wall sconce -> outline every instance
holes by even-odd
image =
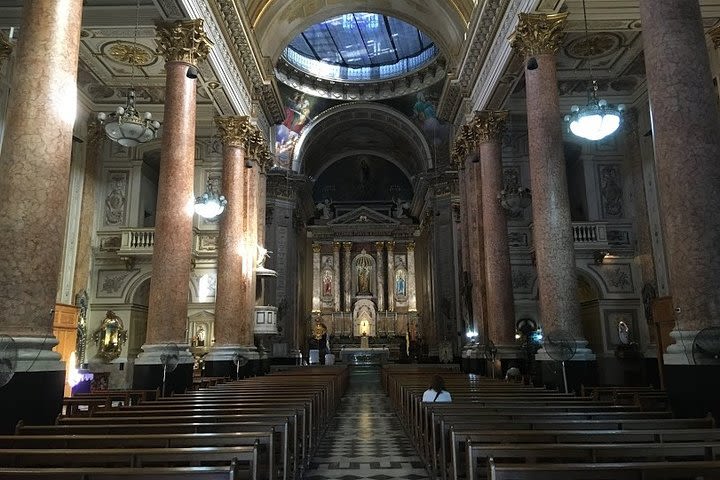
[[[603,251],[595,251],[593,254],[594,263],[597,265],[602,265],[604,262],[605,257],[609,255],[609,252]]]

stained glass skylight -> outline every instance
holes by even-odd
[[[293,39],[283,54],[287,62],[306,73],[325,79],[355,81],[382,80],[412,72],[435,58],[439,52],[432,39],[412,25],[395,18],[375,13],[349,13],[326,20],[310,27]]]

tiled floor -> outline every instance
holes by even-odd
[[[379,369],[375,367],[351,367],[350,386],[332,423],[321,442],[310,465],[303,478],[307,480],[341,479],[346,480],[370,479],[375,480],[403,479],[416,480],[428,478],[426,470],[400,424],[380,383]]]

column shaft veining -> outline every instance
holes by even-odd
[[[720,124],[715,91],[713,86],[699,2],[674,0],[640,0],[640,8],[649,98],[651,107],[655,156],[668,263],[670,290],[676,312],[676,330],[695,331],[711,325],[720,326],[720,257],[716,252],[720,239]]]
[[[525,60],[534,57],[537,61],[538,68],[525,70],[530,173],[533,196],[532,205],[533,224],[532,229],[539,288],[539,300],[542,326],[545,331],[560,329],[567,331],[577,339],[581,338],[582,332],[577,291],[574,250],[564,156],[555,55],[561,44],[567,13],[553,14],[522,14],[513,37],[513,47],[525,56]]]
[[[248,117],[236,116],[215,118],[220,138],[223,144],[223,159],[222,192],[229,201],[220,219],[218,243],[217,278],[214,330],[216,348],[231,345],[252,345],[252,336],[247,336],[252,330],[252,323],[247,314],[249,308],[246,297],[240,293],[249,289],[246,285],[254,273],[243,256],[244,251],[241,247],[245,241],[245,224],[244,219],[248,206],[245,199],[246,167],[246,143],[249,135],[250,125]]]
[[[312,268],[313,277],[312,311],[319,313],[321,304],[320,300],[321,290],[321,285],[320,256],[321,246],[317,243],[312,243],[313,258],[313,270]]]
[[[332,287],[333,291],[333,297],[334,311],[341,311],[340,278],[340,242],[333,242],[333,283]]]
[[[15,336],[44,336],[52,334],[52,314],[57,292],[65,229],[65,215],[71,159],[72,134],[75,117],[77,87],[76,82],[83,1],[79,0],[58,0],[50,2],[22,2],[21,34],[16,47],[14,68],[11,77],[5,129],[0,161],[0,240],[3,246],[3,258],[0,264],[0,307],[3,312],[2,331]],[[54,343],[48,341],[48,350]]]
[[[482,185],[482,215],[486,276],[487,323],[489,338],[497,345],[511,346],[515,344],[515,320],[510,258],[508,241],[506,213],[498,200],[497,196],[503,188],[502,161],[502,140],[507,112],[503,111],[484,111],[479,113],[477,129],[479,134],[477,139],[480,145],[480,162]]]
[[[472,148],[476,156],[466,163],[467,179],[467,186],[469,229],[468,239],[469,245],[470,277],[474,327],[479,335],[484,338],[487,334],[485,295],[485,284],[484,249],[482,232],[483,228],[482,221],[482,189],[480,164],[478,159],[479,153],[475,139],[475,133],[473,127],[472,138]]]
[[[395,245],[393,241],[386,242],[388,259],[387,264],[387,283],[388,285],[387,310],[391,312],[395,310],[395,268],[394,247]]]
[[[385,311],[384,294],[385,287],[384,286],[383,254],[383,250],[384,242],[375,242],[376,252],[376,271],[377,293],[378,311]]]
[[[344,312],[351,312],[351,298],[352,294],[351,289],[351,254],[352,242],[343,242],[344,259],[343,268],[343,273],[344,303]]]
[[[195,152],[196,101],[196,82],[186,76],[188,68],[206,57],[211,45],[204,33],[202,20],[158,24],[157,28],[159,53],[165,57],[166,84],[157,201],[155,228],[155,241],[152,260],[152,278],[149,295],[146,344],[158,344],[166,342],[186,343],[187,307],[192,253],[194,192],[193,187]]]

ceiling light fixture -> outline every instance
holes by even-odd
[[[157,138],[157,133],[160,127],[160,122],[152,119],[152,115],[149,111],[142,114],[135,109],[135,98],[134,81],[135,67],[140,61],[140,57],[131,51],[128,60],[131,66],[131,81],[125,106],[118,106],[115,111],[109,114],[102,112],[98,113],[97,118],[104,127],[107,137],[125,147],[133,147],[137,145]],[[139,50],[137,41],[139,24],[140,1],[138,0],[136,11],[136,23],[132,50]]]
[[[612,106],[606,100],[597,98],[598,84],[592,77],[592,66],[588,57],[588,64],[590,88],[588,90],[588,101],[586,105],[581,107],[574,104],[571,108],[571,113],[565,116],[565,120],[568,124],[569,130],[576,136],[592,141],[600,140],[614,133],[620,126],[624,105]],[[590,44],[585,0],[583,0],[583,9],[586,45]]]

